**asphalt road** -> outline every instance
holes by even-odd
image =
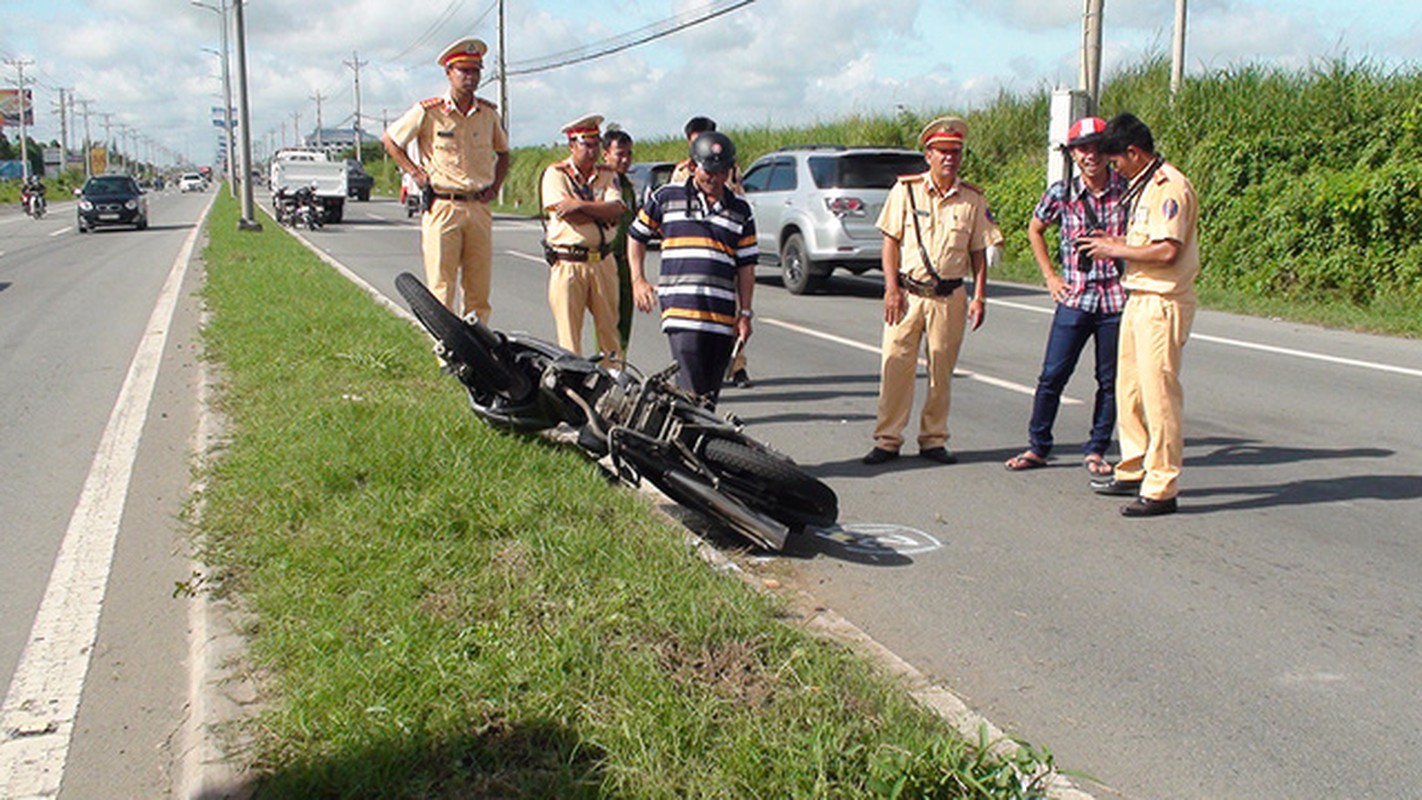
[[[1064,766],[1094,775],[1097,795],[1142,798],[1388,797],[1412,794],[1422,778],[1422,660],[1417,641],[1422,612],[1422,343],[1207,312],[1199,314],[1186,355],[1187,457],[1179,515],[1130,521],[1116,512],[1121,500],[1092,496],[1077,456],[1089,424],[1090,360],[1073,381],[1057,426],[1058,450],[1050,468],[1014,475],[1001,462],[1021,449],[1051,308],[1043,292],[1026,286],[990,285],[987,325],[967,338],[954,388],[950,443],[962,462],[945,468],[909,456],[884,468],[863,467],[876,411],[880,281],[841,276],[821,295],[794,297],[782,290],[772,268],[762,268],[749,358],[755,387],[723,394],[723,408],[736,412],[754,432],[830,482],[841,496],[841,528],[802,538],[768,567],[805,588],[1013,734],[1050,747]],[[349,205],[346,222],[308,237],[392,298],[395,273],[419,270],[417,230],[392,201]],[[537,223],[502,219],[496,222],[493,325],[553,337]],[[629,357],[652,369],[670,361],[653,317],[639,314]]]
[[[1416,520],[1422,510],[1422,344],[1203,312],[1186,353],[1187,456],[1181,514],[1155,520],[1124,520],[1112,500],[1091,495],[1075,454],[1088,425],[1084,402],[1063,407],[1052,468],[1009,474],[1000,463],[1021,448],[1051,305],[1040,290],[991,285],[987,326],[967,339],[954,388],[951,443],[962,463],[944,468],[910,457],[874,470],[857,463],[869,446],[877,392],[879,281],[838,277],[824,294],[794,298],[765,267],[756,296],[756,332],[749,349],[754,388],[727,390],[722,406],[742,417],[753,434],[788,453],[840,492],[842,526],[802,537],[764,566],[809,591],[1013,734],[1051,747],[1063,765],[1098,777],[1097,795],[1142,798],[1388,797],[1412,795],[1422,782],[1422,662],[1416,638],[1422,600],[1422,561]],[[154,196],[154,227],[141,235],[121,230],[83,237],[65,231],[73,211],[59,203],[43,223],[0,216],[0,602],[0,674],[9,683],[128,365],[146,337],[156,297],[208,195]],[[195,275],[182,290],[140,447],[61,797],[158,797],[171,783],[183,710],[184,604],[172,598],[173,584],[187,578],[178,514],[186,486],[196,372],[192,356]],[[393,200],[349,204],[347,222],[305,236],[389,296],[398,271],[419,271],[418,230]],[[493,325],[553,335],[536,222],[497,220]],[[638,315],[629,357],[647,369],[670,361],[653,317]],[[1067,389],[1074,401],[1090,399],[1086,369]]]
[[[21,698],[65,698],[80,691],[76,714],[32,707],[19,714],[7,704],[0,739],[0,797],[51,791],[62,774],[61,798],[166,797],[175,777],[188,692],[188,603],[174,596],[175,584],[190,577],[179,514],[187,498],[196,405],[196,302],[193,295],[201,271],[192,270],[176,295],[176,314],[153,318],[159,296],[211,195],[150,195],[151,227],[143,233],[121,228],[80,235],[75,232],[73,202],[56,202],[42,221],[7,213],[0,215],[0,511],[0,684]],[[74,675],[54,661],[34,658],[24,675],[42,691],[18,691],[20,654],[33,634],[41,645],[85,628],[90,631],[86,674]],[[116,402],[145,343],[162,362],[144,402]],[[97,585],[66,574],[51,578],[62,540],[92,552],[80,557],[99,570]],[[48,747],[41,771],[18,777],[13,769],[26,744]],[[64,610],[48,625],[34,623],[42,601]],[[78,599],[86,595],[103,610],[96,620],[86,621]],[[124,436],[105,436],[119,428],[142,433],[125,457]],[[146,408],[146,417],[112,414],[115,408]],[[112,540],[107,548],[93,545],[106,534]],[[117,514],[108,526],[105,507]],[[114,496],[94,501],[112,488]]]

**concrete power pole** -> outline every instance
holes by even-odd
[[[319,90],[310,98],[316,102],[316,144],[317,148],[323,148],[324,146],[322,127],[323,126],[322,115],[322,95]]]
[[[1170,92],[1172,100],[1178,94],[1183,82],[1185,51],[1186,19],[1186,0],[1175,0],[1175,11]]]
[[[61,146],[60,169],[61,174],[67,168],[68,160],[67,153],[69,148],[68,129],[68,102],[66,97],[67,89],[62,87],[57,89],[59,97],[56,106],[56,112],[59,118],[61,133],[60,142]]]
[[[357,51],[353,51],[352,61],[342,62],[354,71],[355,116],[353,126],[355,158],[358,163],[363,163],[361,124],[362,124],[361,111],[360,68],[368,63],[360,60]]]
[[[1082,20],[1083,40],[1081,62],[1080,87],[1087,95],[1087,114],[1096,115],[1099,109],[1102,35],[1102,23],[1104,0],[1085,0]]]
[[[95,101],[84,99],[74,99],[74,102],[81,106],[84,123],[84,167],[86,180],[93,175],[92,154],[92,144],[90,130],[90,115],[89,104]]]
[[[500,88],[499,105],[502,123],[505,131],[509,131],[509,109],[508,88],[506,75],[505,0],[498,0],[498,67]],[[504,202],[504,189],[501,185],[498,201],[501,206]]]

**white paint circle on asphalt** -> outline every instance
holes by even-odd
[[[902,525],[882,523],[856,523],[829,529],[818,529],[814,531],[816,536],[829,541],[847,551],[865,554],[879,554],[887,550],[903,555],[915,555],[941,549],[943,544],[932,535],[920,530]]]

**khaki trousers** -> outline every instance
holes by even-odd
[[[920,449],[945,446],[949,436],[947,423],[949,412],[951,379],[964,335],[967,304],[967,292],[961,288],[946,298],[930,298],[908,294],[906,316],[896,325],[885,324],[881,347],[881,384],[876,427],[874,433],[876,447],[897,452],[903,444],[902,433],[908,422],[912,408],[920,343],[926,345],[929,380],[928,392],[921,414],[918,439]]]
[[[549,305],[553,315],[560,346],[580,355],[583,320],[586,312],[590,312],[593,318],[597,347],[600,352],[616,356],[620,354],[618,325],[619,317],[619,287],[616,262],[610,257],[588,262],[558,261],[551,267],[548,292]]]
[[[1141,496],[1161,500],[1176,497],[1183,460],[1183,394],[1180,378],[1182,352],[1192,325],[1196,307],[1193,298],[1175,299],[1153,294],[1131,293],[1123,312],[1120,327],[1116,392],[1119,437],[1122,456],[1114,475],[1120,481],[1142,480]]]
[[[432,293],[451,310],[455,309],[456,286],[462,290],[463,298],[461,316],[474,312],[482,322],[488,323],[491,310],[489,300],[491,280],[492,248],[492,216],[487,204],[478,202],[441,200],[437,199],[430,210],[422,215],[422,241],[426,282]]]

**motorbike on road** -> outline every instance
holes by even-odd
[[[310,231],[322,228],[325,220],[323,208],[317,203],[313,187],[301,186],[292,191],[280,190],[272,197],[278,223],[294,228],[305,228]]]
[[[36,220],[42,219],[47,211],[47,204],[43,193],[24,189],[21,195],[21,202],[26,214]]]
[[[647,480],[676,502],[723,524],[765,549],[782,550],[790,534],[811,527],[828,527],[837,523],[838,497],[830,487],[802,470],[792,459],[751,438],[733,416],[716,414],[708,402],[675,385],[676,364],[646,377],[628,363],[611,368],[528,334],[496,332],[472,316],[462,320],[438,301],[415,275],[403,272],[394,283],[416,318],[436,341],[435,352],[466,390],[474,413],[494,426],[532,435],[566,432],[559,440],[575,444],[588,456],[603,463],[622,482],[634,487]]]

